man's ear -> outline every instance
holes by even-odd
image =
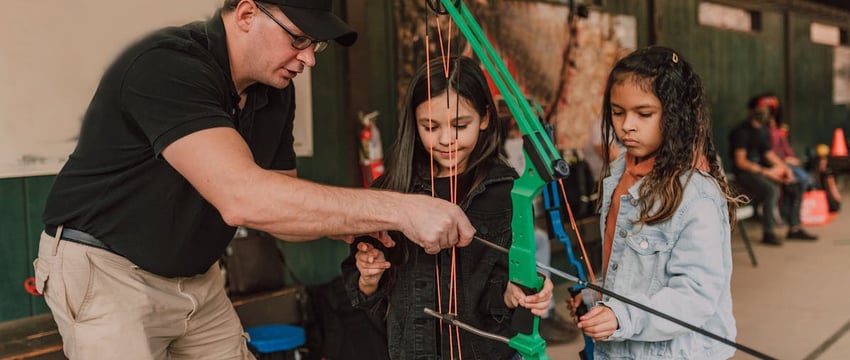
[[[248,31],[251,27],[259,11],[256,4],[252,1],[248,0],[244,0],[239,2],[234,10],[233,15],[237,26],[240,30],[244,31]]]

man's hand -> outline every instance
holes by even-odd
[[[471,241],[475,231],[465,214],[458,206],[446,201],[428,196],[420,195],[410,195],[403,204],[407,207],[399,210],[408,216],[406,222],[401,230],[409,239],[421,247],[429,254],[436,254],[442,249],[458,246],[462,247],[468,245]]]
[[[788,165],[796,166],[800,166],[801,164],[801,160],[800,162],[799,158],[793,156],[789,156],[784,159],[785,163]]]
[[[791,183],[795,181],[792,171],[786,166],[772,166],[774,167],[764,169],[763,175],[769,179],[777,183],[783,184],[787,184]]]

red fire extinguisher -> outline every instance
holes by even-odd
[[[362,127],[360,133],[360,161],[364,187],[369,187],[374,180],[382,174],[384,170],[382,146],[379,132],[375,120],[380,112],[373,111],[367,114],[359,113],[359,119]]]

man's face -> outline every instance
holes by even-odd
[[[296,37],[307,36],[287,18],[278,7],[267,7],[268,15],[257,10],[256,26],[257,30],[256,35],[254,59],[249,59],[255,64],[254,69],[255,76],[257,81],[279,89],[288,86],[294,77],[301,73],[305,67],[311,67],[315,65],[315,46],[309,46],[302,50],[297,49],[292,45]]]
[[[754,120],[756,120],[759,124],[763,125],[767,125],[772,117],[771,113],[768,108],[759,107],[754,110],[753,115]]]
[[[768,125],[771,119],[775,118],[778,111],[779,106],[777,97],[772,96],[767,96],[762,98],[756,103],[756,107],[752,111],[752,118],[756,121],[762,125]]]

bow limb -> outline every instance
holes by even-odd
[[[465,4],[459,0],[441,0],[446,12],[451,16],[499,90],[518,125],[523,135],[525,155],[527,159],[525,172],[514,184],[511,194],[513,205],[512,229],[513,241],[509,253],[509,279],[528,293],[535,293],[541,290],[544,279],[537,274],[535,256],[536,248],[533,225],[533,200],[540,192],[545,184],[555,179],[567,177],[569,169],[535,115],[528,101]],[[539,318],[531,314],[530,310],[520,307],[514,311],[514,327],[519,333],[509,341],[509,345],[520,353],[526,359],[549,359],[545,352],[545,342],[538,333]]]

